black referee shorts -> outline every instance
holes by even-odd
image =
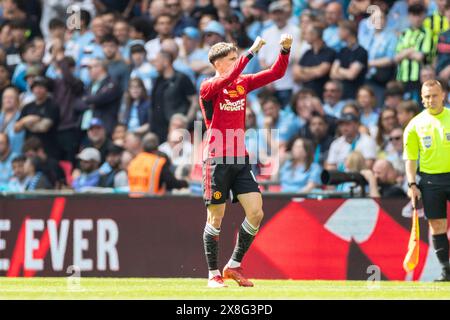
[[[424,209],[424,213],[427,219],[447,219],[447,201],[450,201],[450,173],[436,174],[432,174],[420,173],[421,179],[419,184],[419,188],[422,194],[422,200]]]
[[[220,204],[225,203],[231,194],[232,203],[238,202],[237,195],[252,192],[260,192],[258,185],[247,158],[245,163],[242,164],[234,162],[233,164],[227,164],[224,160],[208,159],[203,163],[203,199],[206,206],[213,204]]]

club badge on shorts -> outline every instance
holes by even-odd
[[[423,139],[423,143],[426,148],[430,148],[432,144],[432,137],[430,136],[424,136]]]
[[[222,197],[222,193],[219,191],[215,191],[213,195],[214,199],[218,200]]]

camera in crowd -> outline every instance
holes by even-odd
[[[323,185],[337,185],[349,182],[355,182],[356,186],[350,188],[350,193],[353,198],[354,195],[354,189],[357,185],[360,188],[362,197],[366,196],[365,187],[368,183],[366,179],[358,172],[343,172],[336,170],[323,170],[321,174],[321,180]]]

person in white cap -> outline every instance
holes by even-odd
[[[75,178],[72,184],[73,189],[79,192],[88,187],[95,187],[99,184],[100,174],[98,170],[100,164],[101,158],[100,152],[94,148],[85,148],[79,153],[77,157],[80,161],[80,172],[79,176]]]

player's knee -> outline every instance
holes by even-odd
[[[262,208],[255,208],[251,210],[247,213],[247,215],[248,219],[255,223],[259,225],[259,224],[262,220],[264,216],[264,214]]]

